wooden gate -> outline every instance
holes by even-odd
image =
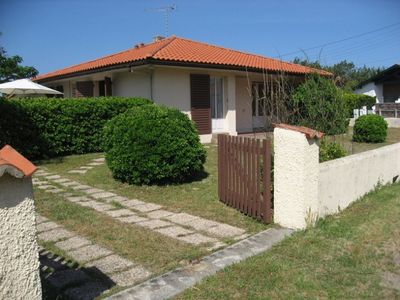
[[[272,218],[271,183],[271,144],[269,140],[261,140],[253,138],[249,138],[225,135],[222,134],[218,136],[218,175],[219,199],[226,204],[237,209],[243,213],[259,220],[265,223],[272,223]]]

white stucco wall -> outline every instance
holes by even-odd
[[[1,241],[0,246],[0,299],[41,299],[41,285],[39,273],[39,261],[38,248],[36,240],[36,231],[34,205],[31,178],[17,179],[5,173],[0,179],[0,237]]]
[[[191,108],[190,99],[190,70],[163,68],[157,68],[154,70],[153,81],[153,99],[155,103],[162,104],[172,107],[174,107],[190,115]]]
[[[274,135],[274,222],[289,228],[301,229],[312,223],[316,218],[318,210],[318,184],[319,166],[318,162],[319,156],[319,148],[317,140],[308,140],[304,134],[294,131],[278,128],[274,128]]]
[[[359,89],[355,90],[354,93],[359,94],[363,94],[376,97],[376,102],[379,103],[383,103],[383,85],[381,84],[375,85],[375,83],[374,82],[370,82],[366,84]]]
[[[150,84],[150,75],[144,72],[140,73],[131,73],[127,71],[125,72],[115,73],[112,80],[113,82],[113,96],[130,97],[140,97],[149,98],[151,97]]]
[[[318,185],[319,193],[319,217],[338,212],[340,208],[343,209],[356,200],[372,190],[379,182],[383,184],[393,183],[393,178],[400,175],[400,143],[387,146],[338,159],[319,164],[319,181]]]

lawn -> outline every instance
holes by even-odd
[[[83,175],[79,174],[70,174],[68,171],[84,165],[94,158],[99,156],[99,154],[94,154],[76,155],[40,162],[40,165],[53,172],[82,183],[102,189],[111,191],[119,195],[159,204],[172,211],[179,212],[184,212],[205,218],[225,223],[245,229],[250,233],[255,233],[260,231],[266,229],[266,225],[260,223],[225,205],[218,200],[217,176],[217,149],[216,145],[211,144],[205,146],[207,151],[207,160],[205,165],[206,177],[193,182],[177,185],[155,186],[135,186],[121,183],[113,179],[111,172],[106,165],[96,167]]]
[[[319,221],[315,228],[298,232],[285,240],[270,251],[251,258],[241,263],[227,268],[183,293],[176,299],[327,299],[397,299],[400,295],[400,183],[370,193],[341,213]],[[397,279],[397,291],[393,286]]]
[[[349,127],[348,133],[342,135],[332,136],[328,136],[327,138],[336,142],[340,143],[346,150],[349,155],[358,153],[370,150],[398,142],[400,142],[400,128],[388,128],[388,133],[386,141],[382,143],[358,143],[352,141],[353,127]]]

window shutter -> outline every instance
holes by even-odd
[[[199,132],[199,134],[211,134],[211,117],[210,94],[210,76],[202,74],[191,74],[190,77],[191,99],[191,110],[192,120],[194,121]]]
[[[76,83],[76,89],[75,96],[78,97],[93,97],[93,88],[94,86],[92,81],[82,81]]]

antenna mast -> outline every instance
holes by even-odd
[[[149,9],[146,11],[162,12],[164,13],[165,31],[165,36],[168,36],[169,34],[169,21],[170,13],[176,9],[177,8],[175,4],[171,4],[173,5],[168,6]]]

